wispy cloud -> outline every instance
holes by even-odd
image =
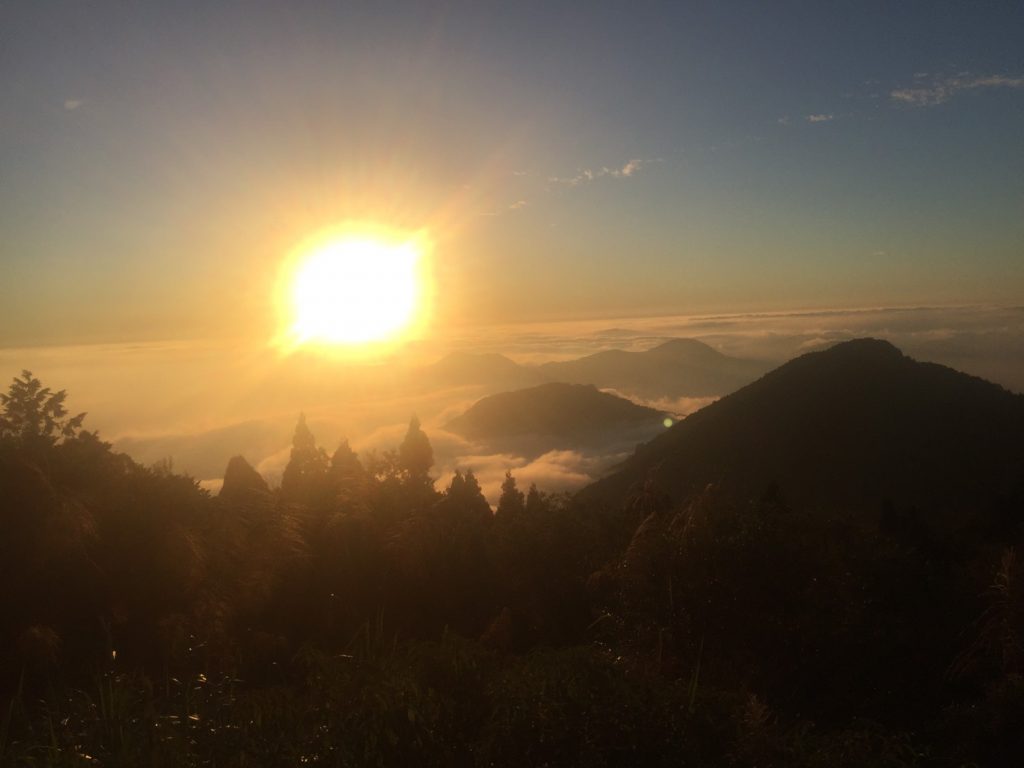
[[[77,99],[69,98],[64,101],[64,109],[68,111],[73,111],[81,107],[85,102],[81,99]]]
[[[614,167],[603,166],[598,169],[581,169],[576,175],[569,177],[550,176],[548,179],[549,183],[573,187],[603,178],[629,178],[635,176],[642,167],[654,161],[637,158],[632,158],[620,166]]]
[[[795,118],[788,116],[783,116],[776,119],[777,124],[783,126],[790,126],[794,124],[794,120],[801,120],[808,123],[814,124],[832,121],[836,116],[832,113],[814,113]]]
[[[1014,77],[1003,75],[971,76],[967,72],[951,77],[934,79],[928,85],[916,84],[909,87],[894,89],[889,94],[891,101],[908,106],[917,107],[935,106],[947,102],[960,92],[974,89],[1009,88],[1017,89],[1024,88],[1024,77]],[[916,73],[914,78],[920,80],[927,76],[923,73]]]
[[[660,162],[663,158],[631,158],[620,165],[614,166],[605,166],[595,169],[590,168],[578,170],[574,176],[547,176],[547,186],[544,191],[550,192],[553,186],[575,187],[605,178],[616,179],[627,179],[636,176],[644,166],[653,163]],[[483,217],[496,217],[508,212],[520,211],[532,204],[530,199],[520,198],[501,208],[484,211],[476,215]],[[510,175],[521,178],[532,175],[529,171],[516,170]]]

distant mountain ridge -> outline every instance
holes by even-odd
[[[519,364],[501,354],[491,353],[454,352],[415,372],[419,382],[435,386],[481,386],[494,391],[518,389],[549,382],[592,385],[600,389],[613,389],[629,396],[645,400],[668,398],[721,396],[749,383],[767,371],[770,366],[763,362],[730,357],[695,339],[678,338],[668,340],[646,351],[637,352],[618,349],[605,350],[576,359],[547,363],[536,366]]]
[[[538,369],[551,380],[593,385],[601,388],[612,389],[646,399],[719,396],[733,391],[749,383],[767,371],[770,366],[761,362],[730,357],[695,339],[679,338],[669,340],[647,351],[607,350],[574,360],[546,363]]]
[[[888,342],[862,338],[794,359],[747,386],[697,412],[642,446],[615,472],[580,491],[584,499],[618,502],[641,483],[665,492],[678,501],[714,483],[738,497],[755,497],[777,482],[787,498],[802,505],[821,505],[839,509],[878,509],[885,502],[951,511],[984,506],[1019,490],[1024,473],[1024,398],[989,382],[935,364],[913,361]]]
[[[638,405],[626,399],[600,391],[593,386],[552,382],[529,388],[485,397],[445,425],[446,429],[469,439],[495,444],[530,436],[544,439],[552,448],[594,442],[607,442],[639,428],[652,432],[665,428],[660,424],[666,415],[660,411]]]
[[[475,386],[496,387],[501,389],[526,387],[546,381],[546,377],[535,369],[520,365],[503,355],[496,353],[453,352],[419,370],[416,375],[421,382],[439,386]]]

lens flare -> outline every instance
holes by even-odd
[[[393,343],[412,336],[425,320],[429,293],[427,262],[429,249],[423,235],[401,238],[373,233],[346,231],[322,236],[298,249],[285,272],[279,292],[279,304],[283,305],[284,340],[289,347],[312,345],[346,347]]]

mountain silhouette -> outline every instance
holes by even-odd
[[[498,353],[481,353],[455,352],[445,356],[436,362],[423,367],[417,371],[417,379],[421,384],[444,387],[461,386],[482,386],[497,390],[517,389],[538,384],[547,380],[543,374],[535,369],[520,365]]]
[[[695,339],[680,338],[669,340],[645,352],[632,352],[621,350],[607,350],[574,360],[546,363],[538,368],[550,380],[609,388],[647,399],[671,397],[704,397],[728,394],[765,373],[769,366],[760,362],[730,357]]]
[[[827,506],[833,510],[878,509],[885,504],[952,513],[985,508],[1019,490],[1024,468],[1024,398],[994,384],[939,365],[914,361],[885,340],[859,339],[796,358],[749,385],[695,413],[640,448],[618,470],[581,491],[582,499],[620,501],[641,485],[666,493],[677,503],[713,483],[738,499],[755,498],[776,483],[790,502],[807,506]]]
[[[547,383],[534,387],[485,397],[446,424],[446,429],[467,438],[496,446],[506,446],[512,442],[520,443],[529,438],[540,451],[563,447],[605,444],[611,442],[631,441],[636,444],[638,431],[648,437],[663,428],[664,413],[599,390],[592,386],[560,383]]]

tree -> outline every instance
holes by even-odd
[[[506,471],[505,479],[501,487],[502,492],[497,507],[497,515],[502,518],[513,519],[521,516],[525,509],[525,498],[523,492],[517,488],[516,481],[510,471]]]
[[[407,472],[410,480],[425,481],[429,482],[428,473],[434,462],[433,451],[428,438],[421,428],[419,419],[414,415],[411,419],[405,438],[399,447],[399,462],[401,469]]]
[[[347,439],[341,442],[331,458],[328,472],[331,488],[337,499],[352,500],[362,499],[366,496],[369,477],[367,470],[360,462],[356,453],[351,448]]]
[[[525,499],[525,510],[531,517],[544,514],[548,511],[548,505],[545,495],[537,489],[536,484],[531,484]]]
[[[222,487],[219,494],[220,498],[227,500],[244,500],[253,496],[267,493],[269,489],[263,477],[242,456],[238,455],[230,459],[225,472]]]
[[[468,514],[488,519],[491,515],[491,509],[483,494],[478,481],[471,469],[464,474],[457,469],[445,494],[445,498],[457,511]]]
[[[300,414],[293,438],[293,444],[288,465],[283,473],[281,487],[282,495],[285,499],[309,503],[319,496],[325,482],[328,466],[328,460],[325,450],[316,446],[314,436],[307,426],[304,414]]]
[[[15,378],[6,394],[0,394],[0,438],[15,438],[26,444],[32,443],[51,446],[63,440],[75,437],[81,429],[85,412],[70,418],[64,405],[66,390],[55,392],[46,387],[27,370],[23,370],[20,378]]]
[[[350,484],[354,482],[363,482],[366,478],[366,470],[360,462],[356,453],[351,448],[346,438],[339,445],[330,460],[330,475],[341,484]]]

